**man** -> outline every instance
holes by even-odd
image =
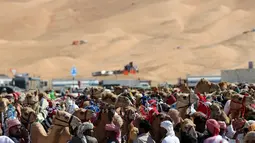
[[[139,134],[137,138],[134,142],[135,143],[155,143],[155,142],[152,138],[149,132],[151,130],[151,126],[149,122],[146,120],[141,120],[139,126]]]
[[[77,134],[78,135],[75,135],[69,143],[98,143],[97,139],[94,137],[93,136],[93,128],[94,128],[93,124],[89,122],[86,122],[82,124],[78,127]]]
[[[119,131],[119,127],[112,123],[110,124],[106,124],[105,128],[107,140],[105,141],[108,143],[120,143],[117,138],[117,136],[118,136],[120,132]]]
[[[45,96],[45,94],[41,93],[35,93],[35,95],[38,94],[39,100],[39,104],[38,109],[35,110],[37,114],[37,121],[41,122],[45,120],[47,116],[48,113],[46,109],[48,106],[49,105],[47,100]]]
[[[8,127],[7,131],[9,135],[9,136],[13,141],[15,143],[30,143],[31,141],[30,142],[30,137],[28,131],[28,130],[21,126],[21,124],[19,120],[17,119],[11,119],[7,121],[7,125]]]
[[[203,142],[206,143],[228,143],[228,141],[224,139],[220,134],[219,136],[220,130],[220,126],[218,122],[214,119],[209,119],[208,121],[207,119],[206,125],[208,132],[208,133],[212,136],[208,138]]]
[[[14,143],[9,137],[5,136],[0,136],[0,143]]]
[[[175,133],[173,128],[173,124],[169,121],[163,121],[162,123],[161,121],[160,127],[166,130],[166,136],[162,141],[162,143],[180,143],[179,139],[175,136]]]
[[[67,96],[66,103],[67,110],[66,111],[71,114],[73,114],[75,111],[75,109],[79,108],[75,103],[73,95],[68,94]]]

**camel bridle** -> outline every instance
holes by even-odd
[[[23,122],[24,126],[25,124],[27,129],[28,128],[30,124],[31,125],[33,122],[30,121],[31,119],[30,120],[32,113],[31,111],[28,115],[28,116],[27,120],[24,116],[21,116],[21,123],[22,121],[22,120],[26,122]]]
[[[69,120],[70,121],[67,121],[60,119],[56,117],[54,118],[57,120],[63,123],[65,123],[69,125],[70,125],[71,121],[72,121],[74,116],[72,114]],[[55,124],[54,125],[63,127],[67,127],[66,126],[59,124]]]

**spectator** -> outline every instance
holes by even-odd
[[[166,136],[162,141],[162,143],[180,143],[179,139],[175,136],[175,133],[173,128],[173,124],[169,121],[162,121],[160,126],[167,131]]]

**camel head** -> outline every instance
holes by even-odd
[[[89,121],[90,120],[95,116],[95,112],[91,110],[87,109],[79,108],[80,109],[76,109],[74,113],[72,114],[77,117],[83,122]]]
[[[209,93],[216,92],[220,92],[221,90],[219,85],[217,84],[211,83]]]
[[[231,102],[230,106],[234,108],[235,109],[241,108],[243,105],[244,100],[243,102],[244,95],[238,94],[233,94],[231,97]]]
[[[181,122],[181,131],[194,138],[197,138],[197,134],[195,128],[196,126],[193,122],[193,121],[187,118],[185,119]]]
[[[32,106],[37,103],[39,102],[39,98],[37,93],[34,93],[30,92],[32,93],[27,93],[25,99],[23,103],[26,105],[31,106]]]
[[[222,91],[221,94],[225,99],[230,100],[233,94],[236,94],[236,92],[232,90],[224,90],[226,91]]]
[[[81,124],[81,120],[78,117],[74,116],[67,112],[63,111],[57,111],[57,112],[52,122],[54,126],[63,127],[61,128],[68,127],[72,127],[74,129],[80,125]]]
[[[135,120],[136,116],[136,108],[135,108],[131,106],[127,106],[124,111],[125,113],[124,112],[124,117],[127,121],[131,121]]]
[[[115,110],[113,106],[105,105],[105,107],[101,107],[101,109],[99,113],[98,119],[95,124],[98,124],[100,122],[106,124],[110,124],[113,119],[113,118],[115,114]]]
[[[94,99],[98,99],[101,98],[101,93],[104,92],[104,88],[100,87],[92,87],[87,91],[89,92],[85,95],[90,95],[90,97]]]
[[[174,125],[178,124],[180,121],[181,116],[180,118],[180,112],[177,110],[172,108],[172,109],[169,110],[168,114],[170,117],[170,118]]]
[[[0,112],[5,112],[7,110],[8,106],[10,103],[8,99],[6,98],[0,97]]]
[[[195,87],[195,93],[200,93],[204,94],[205,92],[208,93],[210,92],[211,84],[211,82],[203,78],[199,81],[198,82]]]
[[[190,93],[190,90],[187,84],[185,83],[182,84],[181,83],[179,87],[180,89],[183,93]]]
[[[113,93],[105,91],[106,92],[103,92],[101,93],[102,101],[112,105],[115,105],[115,103],[117,99],[117,95],[116,95]]]
[[[114,92],[117,96],[118,95],[124,92],[124,88],[121,86],[115,86],[114,88]]]
[[[36,121],[37,117],[36,113],[32,108],[28,107],[24,107],[23,109],[22,107],[21,114],[21,123],[25,125],[28,124],[30,124]]]
[[[222,111],[221,108],[222,108],[220,104],[216,103],[212,103],[210,106],[211,114],[218,115],[220,115]]]
[[[119,95],[115,104],[115,107],[124,107],[124,108],[128,106],[132,106],[132,103],[125,93]]]
[[[219,85],[220,88],[222,92],[223,91],[224,91],[228,89],[229,83],[227,82],[221,82],[217,84]]]
[[[231,102],[231,106],[240,107],[244,106],[243,105],[247,106],[251,104],[255,104],[255,99],[251,96],[247,96],[240,94],[233,94],[231,97],[231,101],[234,101],[232,102]]]
[[[196,94],[192,93],[186,94],[188,93],[177,93],[177,107],[186,106],[190,105],[188,104],[192,104],[200,99],[198,97]]]

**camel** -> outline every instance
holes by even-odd
[[[41,121],[43,121],[47,116],[47,112],[46,108],[48,107],[47,97],[46,93],[42,92],[35,91],[33,92],[27,93],[27,94],[23,103],[25,106],[30,107],[36,112],[38,120]],[[39,97],[44,97],[42,104],[40,106]]]
[[[212,103],[212,105],[210,107],[211,113],[210,118],[214,119],[218,121],[224,121],[227,125],[230,124],[230,120],[229,118],[221,108],[222,108],[220,104],[216,103]]]
[[[180,86],[179,87],[182,93],[190,93],[191,92],[187,84],[185,82],[184,84],[180,84]]]
[[[109,92],[105,91],[101,93],[101,95],[102,101],[112,105],[115,105],[115,103],[117,99],[117,95],[114,95],[116,94]]]
[[[33,110],[37,111],[38,110],[38,106],[39,96],[38,98],[37,94],[31,93],[27,93],[24,101],[23,102],[24,106],[30,106]]]
[[[177,109],[180,113],[181,118],[184,119],[185,119],[187,114],[187,110],[193,103],[197,102],[199,98],[198,98],[196,94],[192,93],[189,94],[185,93],[177,93],[177,100],[176,107]]]
[[[21,110],[21,122],[25,127],[26,129],[30,130],[30,127],[32,123],[36,122],[37,118],[36,112],[31,108],[29,107],[23,107]]]
[[[246,106],[248,106],[255,103],[255,100],[251,97],[253,96],[247,96],[239,94],[233,94],[231,97],[230,107],[229,116],[232,120],[233,119],[241,117],[244,117],[245,112],[246,108]]]
[[[193,122],[193,121],[187,118],[185,119],[181,122],[181,135],[180,142],[187,142],[184,140],[188,140],[187,139],[189,140],[192,139],[196,140],[197,138],[197,133],[195,129],[195,125],[196,126]],[[187,136],[189,136],[192,138],[187,138]]]
[[[220,88],[222,92],[223,91],[224,91],[228,89],[229,85],[229,83],[227,82],[221,82],[219,83],[218,84]]]
[[[90,120],[95,116],[95,112],[91,110],[80,108],[78,108],[78,110],[77,108],[73,114],[75,116],[79,118],[82,122],[86,122]]]
[[[103,108],[103,106],[99,114],[97,121],[95,123],[96,128],[94,130],[94,134],[98,141],[100,143],[104,142],[106,136],[106,132],[103,131],[105,131],[104,128],[105,130],[105,125],[110,123],[111,122],[110,120],[114,115],[114,113],[112,111],[110,112],[111,109],[108,107]]]
[[[9,100],[0,96],[0,110],[1,116],[0,114],[1,119],[0,117],[1,125],[2,127],[6,119],[6,114],[5,114],[8,109],[8,105],[10,104]]]
[[[0,112],[4,112],[7,111],[8,107],[8,106],[10,103],[8,99],[1,97],[0,98]]]
[[[132,107],[133,106],[129,106],[125,108],[124,109],[124,114],[123,118],[124,122],[122,128],[122,134],[123,136],[126,135],[128,139],[130,137],[130,133],[132,129],[134,126],[132,122],[135,120],[136,114],[136,108]],[[132,133],[135,133],[135,129],[134,129]]]
[[[30,130],[33,123],[35,123],[37,119],[36,113],[32,108],[28,107],[24,107],[22,110],[22,113],[21,122],[25,127],[27,129],[31,132],[31,130]],[[69,129],[70,128],[66,127],[65,128],[61,134],[59,143],[61,143],[61,142],[69,140],[71,137],[70,132],[69,134]],[[42,128],[44,132],[45,131],[46,132],[44,128]],[[51,128],[48,130],[52,130]]]
[[[226,100],[224,101],[231,100],[232,95],[235,94],[236,94],[236,92],[232,90],[224,90],[226,91],[222,91],[220,94],[221,96],[222,94],[222,97]]]
[[[85,95],[89,96],[93,99],[99,100],[97,99],[101,98],[101,93],[104,92],[104,88],[102,87],[86,87],[88,88],[84,89]]]
[[[124,94],[120,94],[117,98],[116,103],[115,101],[115,106],[116,108],[120,107],[124,108],[130,106],[132,106],[133,105],[131,101],[130,102],[130,98],[133,98],[131,97],[129,98],[128,96],[130,95]]]
[[[74,128],[81,124],[80,120],[76,117],[64,111],[57,111],[55,118],[53,120],[53,125],[49,133],[47,134],[41,124],[37,122],[33,123],[31,127],[31,142],[36,143],[46,143],[44,142],[51,143],[62,143],[66,142],[71,139],[71,136],[66,136],[66,127],[70,127]]]
[[[220,88],[218,84],[211,83],[211,82],[203,78],[197,83],[197,85],[195,87],[195,93],[201,93],[201,94],[214,92],[215,91],[220,92]]]
[[[110,124],[112,119],[115,125],[120,127],[121,128],[123,124],[123,120],[122,119],[115,111],[114,107],[105,105],[107,107],[102,107],[102,108],[99,114],[97,121],[95,123],[96,128],[94,130],[95,136],[97,139],[99,143],[100,143],[104,142],[106,137],[105,126],[106,124]]]
[[[115,86],[114,89],[114,94],[118,95],[124,92],[124,88],[121,86]]]
[[[244,116],[245,119],[248,120],[255,120],[255,109],[254,108],[250,106],[246,106],[246,110]]]

